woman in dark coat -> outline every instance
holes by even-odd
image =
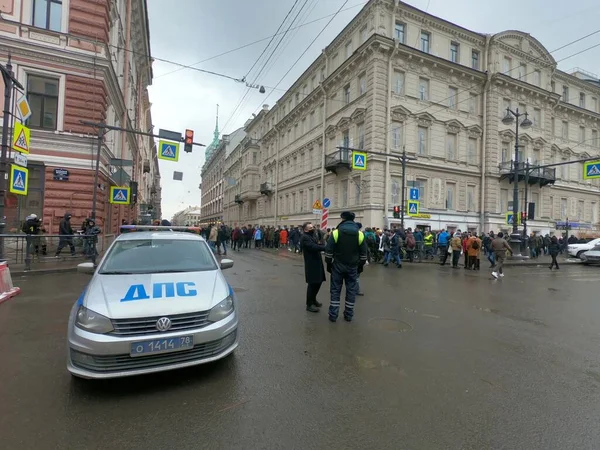
[[[559,266],[557,262],[557,255],[559,254],[560,250],[560,246],[558,240],[555,235],[550,239],[550,243],[548,247],[549,254],[551,255],[552,259],[552,261],[549,268],[552,270],[554,266],[559,270]]]
[[[317,301],[316,298],[323,282],[326,281],[325,272],[321,252],[325,250],[325,245],[318,244],[318,236],[315,232],[312,223],[308,222],[303,225],[304,232],[301,238],[300,245],[302,250],[305,266],[305,277],[307,285],[306,310],[310,312],[318,312],[322,304]]]

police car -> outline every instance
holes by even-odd
[[[238,330],[237,301],[234,293],[221,272],[233,266],[233,261],[225,259],[218,261],[204,239],[195,230],[183,227],[130,227],[129,231],[136,232],[121,234],[113,243],[96,269],[89,263],[80,264],[80,271],[93,273],[92,279],[71,310],[68,328],[68,347],[67,368],[72,375],[83,378],[110,378],[130,376],[181,368],[214,361],[226,357],[238,347]]]

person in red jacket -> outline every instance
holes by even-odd
[[[287,228],[283,228],[280,233],[280,243],[281,247],[286,247],[288,242],[288,233]]]
[[[241,245],[241,232],[238,226],[233,230],[232,235],[232,239],[233,243],[232,246],[232,251],[236,251],[236,247],[238,251],[240,251]]]

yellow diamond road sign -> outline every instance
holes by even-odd
[[[21,153],[28,154],[30,153],[30,129],[21,124],[22,123],[15,122],[14,126],[12,142],[12,148],[17,151]]]
[[[322,205],[319,199],[317,199],[313,204],[313,209],[320,209],[318,210],[322,209]]]
[[[16,104],[18,113],[19,113],[20,117],[20,118],[24,123],[32,114],[32,112],[29,104],[25,95],[23,95],[18,99]]]

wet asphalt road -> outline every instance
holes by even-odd
[[[0,448],[5,449],[511,449],[596,449],[600,447],[598,416],[600,401],[600,268],[564,267],[559,273],[536,267],[508,267],[505,279],[493,281],[486,272],[467,272],[434,265],[407,265],[402,269],[368,266],[361,279],[365,297],[359,298],[354,323],[328,323],[325,313],[305,313],[302,261],[289,254],[278,256],[256,251],[235,253],[235,267],[226,273],[239,298],[242,323],[241,344],[234,357],[208,366],[144,377],[98,382],[74,382],[65,369],[65,330],[69,310],[89,278],[81,274],[32,275],[14,280],[24,290],[20,296],[0,306]],[[326,302],[328,290],[325,284],[319,300]]]

